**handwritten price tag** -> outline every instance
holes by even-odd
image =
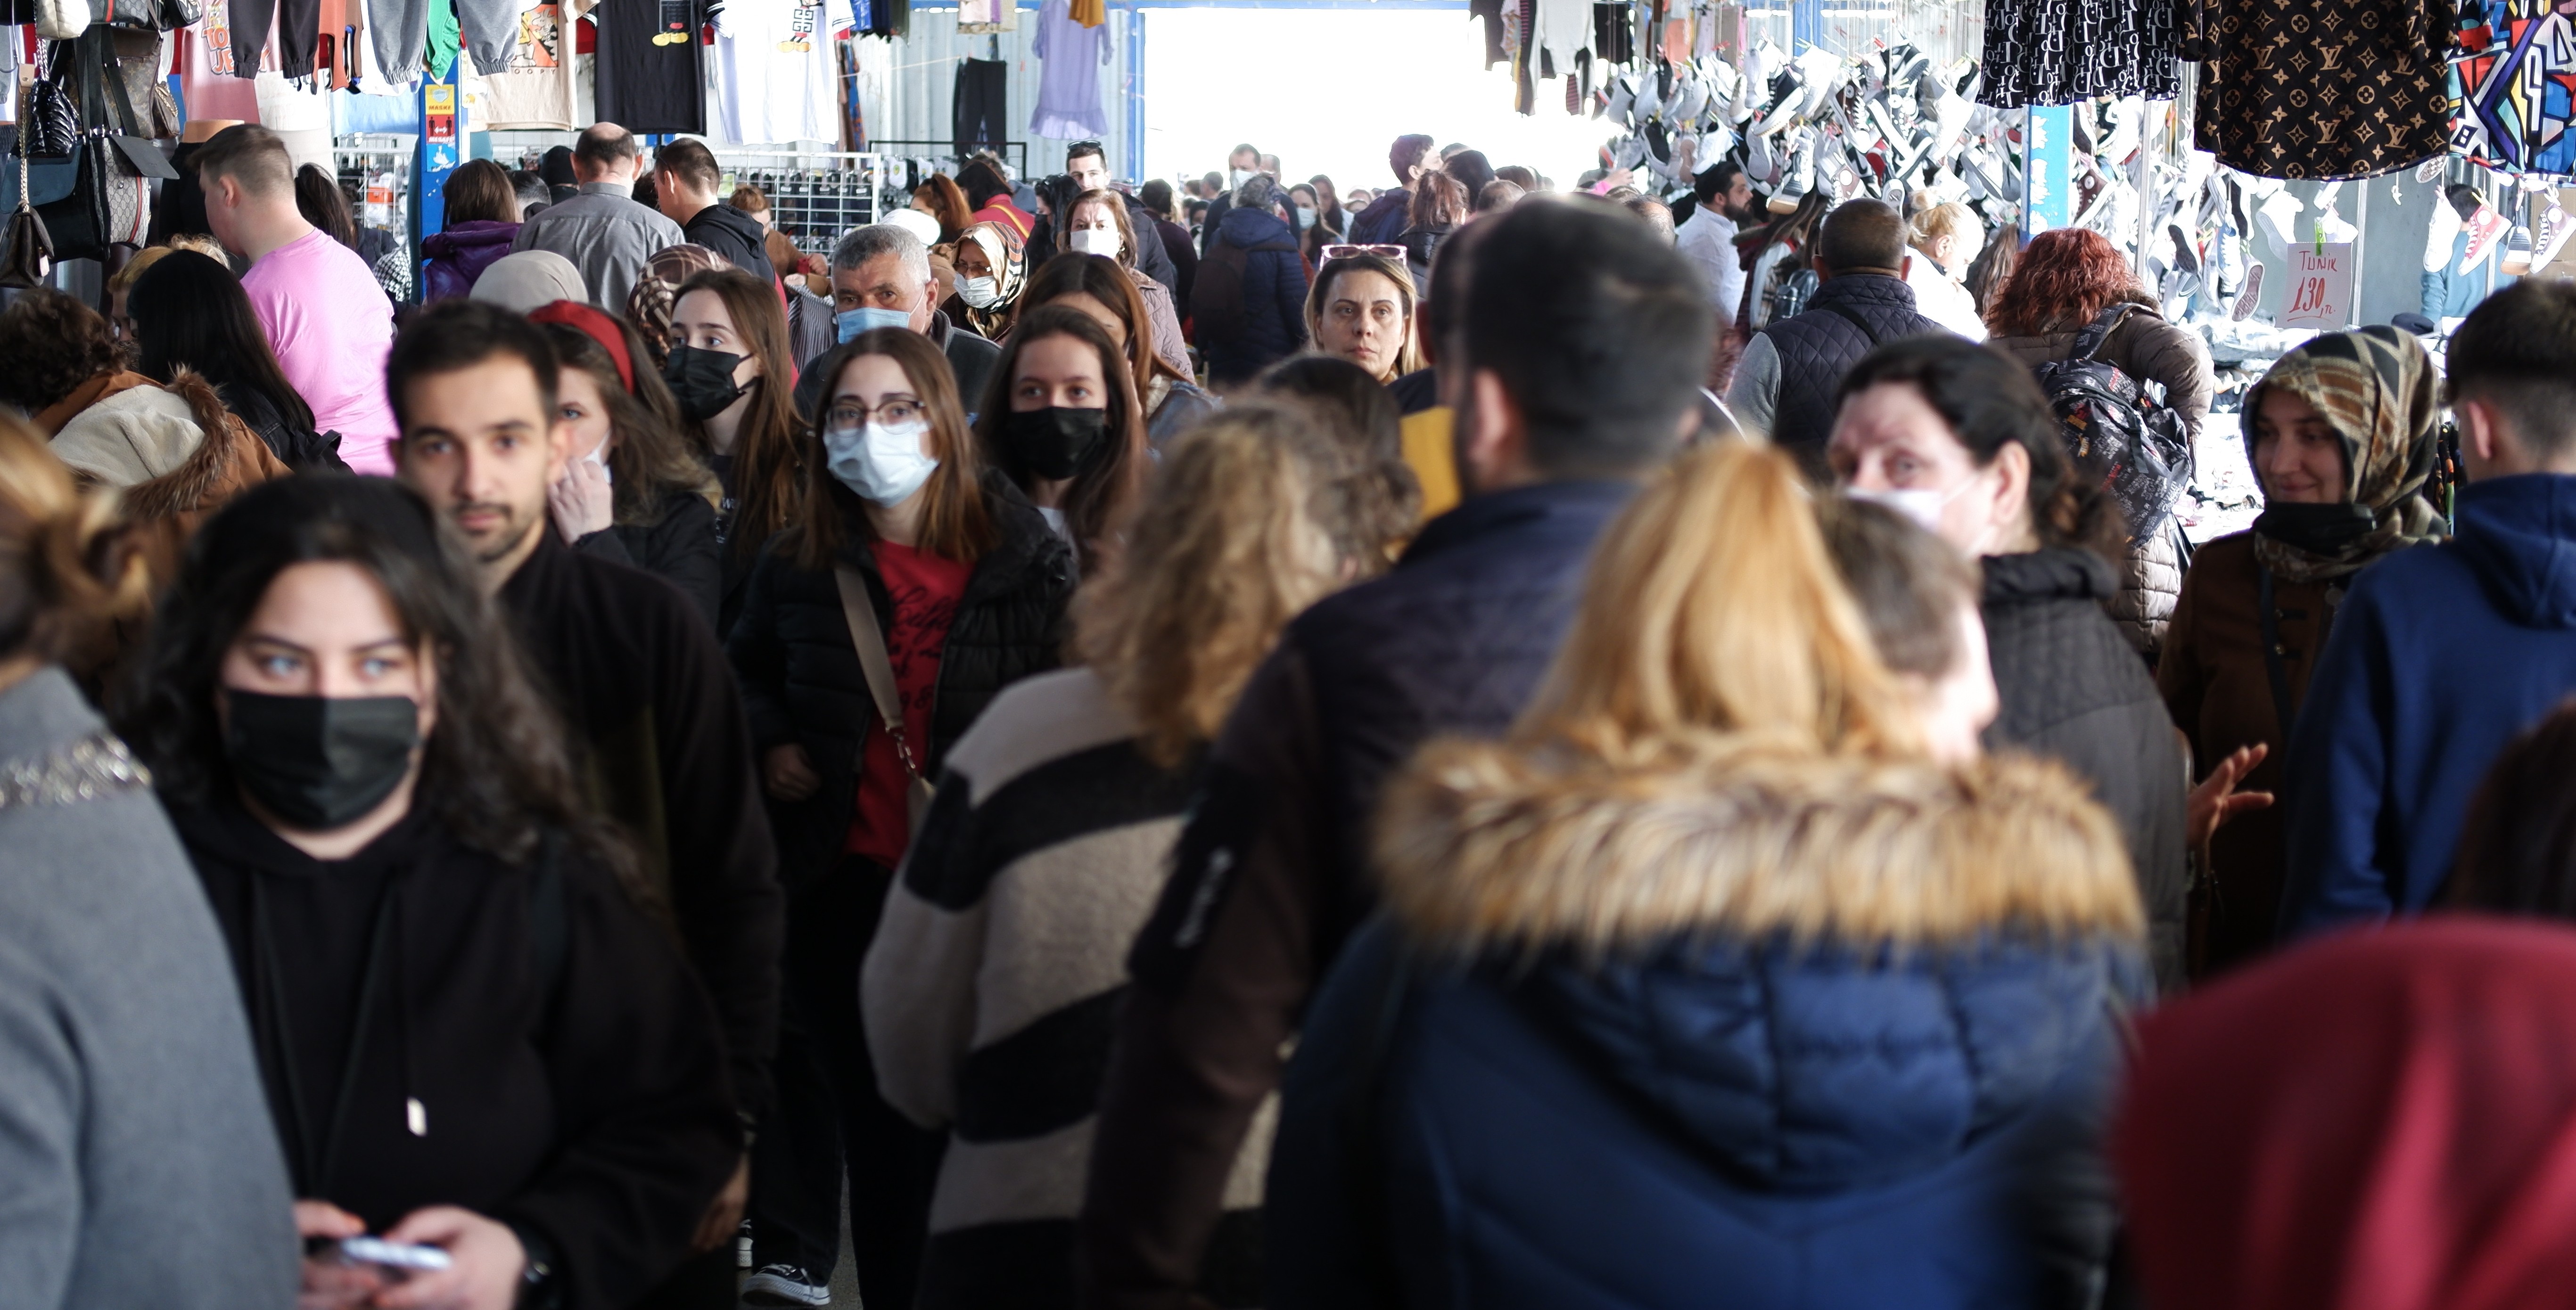
[[[2350,323],[2354,277],[2353,246],[2349,243],[2327,243],[2321,248],[2303,245],[2289,253],[2290,291],[2276,326],[2284,329],[2341,330]]]

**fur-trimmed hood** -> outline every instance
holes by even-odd
[[[2115,825],[2058,766],[2003,757],[1954,771],[1918,764],[1832,759],[1712,736],[1619,767],[1480,744],[1435,746],[1389,790],[1378,851],[1388,911],[1414,953],[1463,988],[1499,991],[1558,1051],[1756,1189],[1827,1193],[1896,1182],[1945,1168],[2041,1104],[2093,1097],[2115,1061],[2114,1014],[2146,991],[2139,904]]]
[[[1965,769],[1814,755],[1738,737],[1714,736],[1660,748],[1652,757],[1620,765],[1470,742],[1436,744],[1388,788],[1376,845],[1388,909],[1413,939],[1439,949],[1532,951],[1568,947],[1593,956],[1649,949],[1677,935],[1777,936],[1851,946],[1956,944],[2008,929],[2050,936],[2138,936],[2144,920],[2121,838],[2111,818],[2060,765],[2027,757],[1989,757]]]

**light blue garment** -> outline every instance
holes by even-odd
[[[857,429],[827,426],[822,433],[829,473],[863,499],[881,506],[896,506],[918,491],[939,464],[923,450],[926,422],[893,427],[872,421]]]
[[[862,307],[836,312],[834,321],[838,342],[845,343],[870,330],[881,328],[910,329],[911,316],[908,311],[870,307]]]

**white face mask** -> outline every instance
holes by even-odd
[[[980,309],[987,308],[999,301],[998,281],[990,277],[978,278],[960,278],[957,284],[957,292],[961,300],[970,307]]]
[[[1930,488],[1896,488],[1880,489],[1846,488],[1843,493],[1851,500],[1881,505],[1903,516],[1928,532],[1940,533],[1942,517],[1948,505],[1966,491],[1973,481],[1946,492]]]
[[[939,463],[922,449],[928,424],[919,421],[900,427],[890,427],[872,420],[860,428],[826,428],[822,435],[829,473],[864,500],[883,506],[898,505],[920,490]]]
[[[583,458],[598,469],[604,481],[613,486],[613,471],[604,458],[606,444],[603,440],[601,446]]]
[[[1296,210],[1300,229],[1312,229],[1318,220],[1318,212],[1316,208],[1311,206],[1297,206]]]
[[[1254,170],[1242,169],[1238,168],[1230,171],[1231,187],[1239,188],[1257,174]]]
[[[1070,244],[1072,250],[1088,255],[1096,255],[1115,259],[1121,252],[1123,243],[1118,232],[1113,229],[1079,229],[1070,233]]]

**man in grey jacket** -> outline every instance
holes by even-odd
[[[184,1305],[211,1310],[281,1310],[295,1302],[299,1278],[298,1241],[286,1171],[253,1053],[231,960],[198,880],[138,766],[59,669],[46,665],[0,688],[0,868],[0,1309],[21,1310]]]
[[[547,250],[564,256],[579,268],[594,303],[621,314],[649,255],[687,240],[679,225],[655,210],[632,199],[633,183],[641,168],[641,152],[633,134],[613,122],[599,122],[581,132],[573,151],[573,165],[580,192],[523,224],[513,244],[514,251]]]

